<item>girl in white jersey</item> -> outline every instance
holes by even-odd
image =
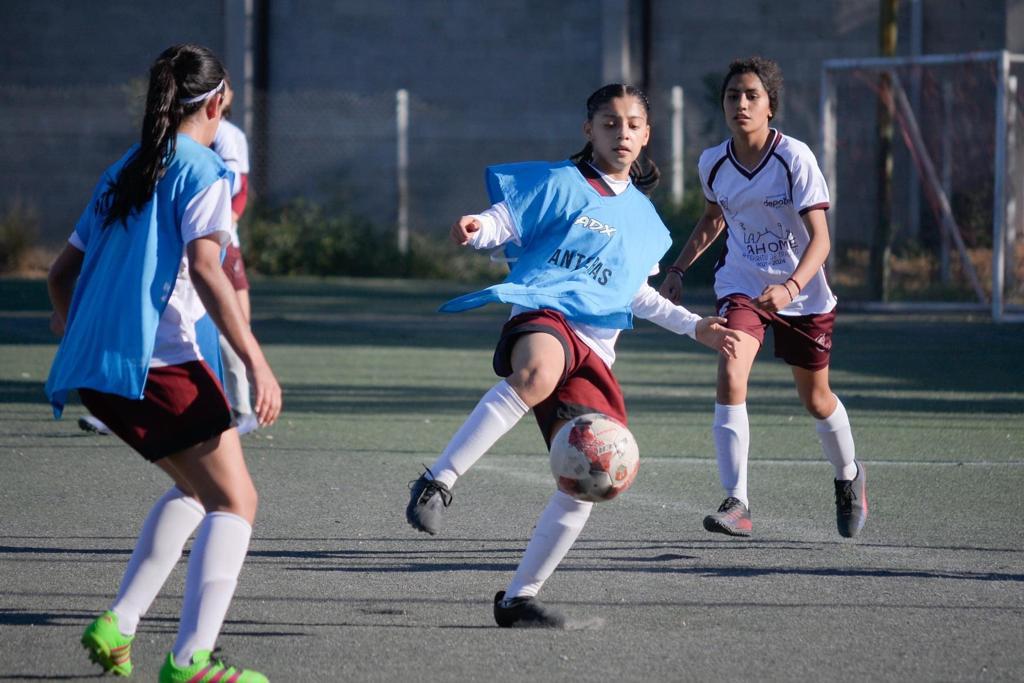
[[[641,90],[616,83],[599,89],[587,100],[586,147],[572,159],[557,163],[533,162],[490,167],[487,177],[494,205],[480,214],[463,216],[451,227],[451,239],[460,245],[489,250],[502,245],[516,257],[506,282],[449,302],[441,310],[457,311],[491,302],[513,303],[512,316],[503,328],[494,357],[494,370],[502,379],[484,395],[442,454],[412,486],[406,516],[413,528],[435,535],[442,527],[442,514],[452,502],[452,485],[532,408],[547,443],[566,421],[585,413],[601,412],[625,424],[627,417],[621,391],[611,369],[617,337],[634,314],[684,335],[729,354],[738,334],[721,328],[721,318],[701,318],[665,300],[645,282],[670,244],[667,231],[645,194],[657,183],[658,171],[652,164],[642,170],[637,160],[649,138],[648,103]],[[589,517],[592,505],[556,490],[537,523],[521,563],[506,590],[496,593],[493,610],[496,622],[502,627],[565,626],[565,617],[538,601],[535,596],[575,541]]]
[[[81,642],[104,670],[127,677],[132,671],[130,652],[136,628],[176,563],[189,536],[197,532],[190,556],[177,641],[159,673],[160,683],[218,680],[258,683],[268,680],[261,674],[232,667],[211,656],[247,551],[258,500],[223,391],[198,352],[194,322],[207,311],[251,371],[256,391],[256,411],[264,425],[275,422],[281,407],[281,389],[247,324],[220,262],[221,246],[231,232],[229,171],[210,148],[220,117],[226,71],[210,50],[196,45],[178,45],[163,52],[151,68],[141,141],[106,172],[62,253],[49,271],[48,288],[55,310],[51,326],[62,338],[46,389],[58,415],[69,390],[77,389],[86,407],[122,439],[165,472],[174,483],[149,511],[112,606],[86,628]]]
[[[228,120],[234,95],[229,79],[225,86],[225,100],[222,118],[213,142],[212,148],[223,160],[234,175],[232,190],[232,230],[230,243],[226,246],[223,267],[237,295],[245,320],[251,323],[250,287],[240,246],[238,223],[245,209],[248,195],[249,157],[248,143],[244,132]],[[220,347],[223,366],[223,383],[235,420],[235,424],[241,436],[258,428],[258,421],[252,411],[250,388],[244,364],[224,337],[220,336]]]
[[[800,399],[814,419],[824,455],[834,467],[837,530],[843,537],[857,536],[867,518],[866,473],[863,464],[855,460],[854,442],[846,410],[829,386],[828,373],[836,300],[826,280],[823,265],[831,246],[825,212],[829,205],[828,189],[809,147],[769,126],[778,109],[782,83],[782,72],[774,61],[756,57],[732,62],[722,84],[721,99],[731,138],[703,152],[699,161],[700,179],[707,203],[705,211],[663,282],[660,293],[676,303],[681,300],[683,275],[723,230],[727,230],[726,247],[715,268],[715,288],[719,313],[728,320],[728,327],[743,333],[736,357],[722,357],[719,365],[713,434],[720,478],[726,497],[717,512],[704,518],[705,530],[739,536],[751,536],[752,524],[747,489],[749,431],[746,407],[747,386],[751,368],[769,326],[774,331],[775,355],[790,364]]]

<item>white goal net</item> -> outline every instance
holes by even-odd
[[[839,287],[859,292],[860,298],[913,307],[971,306],[988,308],[996,320],[1024,319],[1024,81],[1018,89],[1018,76],[1024,76],[1024,55],[992,52],[918,57],[827,60],[823,65],[821,99],[822,145],[819,158],[832,193],[830,275]]]

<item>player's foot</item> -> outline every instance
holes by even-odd
[[[97,663],[107,672],[120,676],[130,676],[132,672],[132,664],[130,658],[131,646],[134,636],[123,635],[119,629],[118,615],[111,611],[106,611],[86,628],[81,639],[81,643],[88,651],[90,660]]]
[[[159,683],[268,683],[268,679],[261,673],[232,666],[221,659],[213,657],[209,650],[204,650],[193,653],[191,666],[185,667],[178,667],[174,660],[173,654],[169,654],[159,674]]]
[[[259,428],[258,420],[255,414],[250,412],[251,413],[236,413],[234,416],[234,423],[239,435],[244,435],[252,432]]]
[[[505,591],[499,591],[494,598],[494,618],[499,627],[528,628],[533,627],[552,628],[565,628],[566,622],[564,615],[533,597],[518,597],[505,600]]]
[[[408,522],[413,528],[434,535],[440,531],[443,521],[442,517],[444,509],[450,505],[453,497],[452,493],[445,483],[431,479],[432,473],[428,470],[416,480],[410,483],[410,498],[406,511],[406,517]]]
[[[868,513],[868,503],[866,491],[866,469],[862,463],[856,461],[857,469],[857,476],[852,480],[834,480],[837,528],[841,536],[849,538],[855,537],[861,530],[865,524]]]
[[[735,497],[727,497],[720,506],[716,513],[706,516],[703,521],[704,528],[710,532],[723,533],[728,535],[748,537],[752,532],[752,521],[750,511],[744,503]]]
[[[102,421],[95,417],[88,414],[79,418],[78,425],[81,430],[102,435],[107,435],[111,434],[111,430]]]

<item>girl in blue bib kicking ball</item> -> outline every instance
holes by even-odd
[[[672,241],[648,197],[659,179],[656,165],[639,159],[650,137],[649,108],[645,94],[630,85],[614,84],[602,87],[589,97],[583,131],[588,144],[569,160],[554,163],[532,162],[496,166],[487,169],[486,182],[493,205],[480,214],[463,216],[450,229],[455,243],[484,250],[504,246],[512,269],[504,282],[447,302],[440,310],[454,313],[495,302],[512,304],[512,316],[503,327],[494,356],[494,370],[502,379],[486,393],[440,456],[412,486],[406,514],[410,526],[434,535],[440,531],[456,480],[532,408],[547,444],[565,422],[585,413],[604,413],[626,425],[627,417],[621,389],[611,370],[619,331],[631,328],[634,314],[730,356],[739,336],[723,327],[724,318],[702,318],[660,296],[647,282]],[[565,626],[565,617],[534,598],[584,528],[593,505],[556,490],[543,512],[511,584],[495,596],[494,615],[499,626]]]
[[[81,642],[104,670],[127,677],[132,671],[130,653],[137,626],[180,557],[186,540],[196,532],[188,565],[178,637],[159,674],[160,683],[216,680],[257,683],[268,680],[261,674],[232,667],[211,655],[246,555],[258,500],[224,393],[198,349],[195,323],[207,312],[249,369],[256,390],[256,412],[262,425],[273,424],[281,409],[281,389],[247,322],[221,264],[221,249],[231,232],[231,173],[210,146],[220,121],[226,74],[221,62],[206,47],[181,44],[163,51],[151,68],[141,140],[104,174],[68,242],[49,272],[48,287],[54,310],[51,327],[62,337],[45,389],[58,417],[70,390],[77,390],[86,408],[135,450],[166,472],[174,485],[155,502],[144,522],[113,605],[86,628]]]

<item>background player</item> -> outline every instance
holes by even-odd
[[[181,44],[163,51],[151,68],[141,140],[104,174],[65,248],[49,271],[48,288],[55,309],[51,326],[63,336],[45,388],[58,416],[69,390],[77,389],[85,406],[123,440],[169,475],[175,484],[154,505],[144,523],[113,606],[86,628],[81,641],[105,670],[122,675],[131,674],[130,650],[137,626],[176,563],[188,538],[196,531],[188,566],[178,637],[161,670],[160,682],[223,680],[258,683],[267,679],[259,673],[237,669],[210,657],[246,555],[258,500],[221,387],[199,355],[193,323],[206,310],[250,368],[256,389],[256,411],[264,425],[274,422],[281,409],[281,390],[245,320],[220,262],[221,248],[231,229],[229,172],[210,147],[220,119],[225,73],[220,61],[207,48]],[[124,495],[111,472],[111,488],[96,498],[99,506],[108,495]]]
[[[238,297],[240,307],[247,323],[251,323],[250,288],[240,247],[238,223],[245,209],[248,195],[249,153],[247,140],[244,132],[229,120],[234,93],[228,81],[225,90],[223,115],[212,145],[213,150],[220,156],[234,175],[231,206],[232,214],[231,240],[226,247],[223,267]],[[244,363],[231,347],[230,343],[222,336],[219,341],[223,364],[223,385],[234,415],[236,426],[240,435],[251,432],[260,425],[252,410],[249,384]]]
[[[826,458],[834,465],[837,525],[840,535],[854,537],[865,524],[867,509],[864,466],[856,461],[854,443],[846,409],[829,387],[828,372],[836,303],[822,267],[831,246],[825,212],[829,205],[828,188],[808,146],[769,127],[778,109],[782,86],[782,72],[774,61],[756,57],[731,63],[722,85],[721,100],[731,138],[703,152],[699,160],[699,175],[707,202],[704,213],[661,285],[661,293],[674,302],[681,300],[683,274],[725,228],[728,240],[714,272],[718,312],[728,320],[727,326],[742,333],[736,356],[720,358],[713,432],[720,478],[727,496],[717,512],[703,519],[706,530],[747,537],[753,530],[747,491],[749,428],[746,404],[748,377],[768,327],[774,331],[775,354],[791,366],[799,397],[816,422],[816,429]]]
[[[729,354],[739,336],[720,327],[721,318],[702,318],[667,301],[645,282],[670,244],[669,234],[646,195],[658,181],[658,170],[652,163],[643,168],[638,160],[650,136],[648,99],[637,88],[618,84],[604,86],[587,99],[586,146],[570,160],[556,163],[534,162],[490,167],[486,182],[494,205],[479,215],[463,216],[450,230],[454,242],[483,249],[505,245],[512,267],[505,282],[445,303],[441,311],[460,311],[494,302],[513,303],[512,316],[503,329],[494,356],[494,372],[504,378],[486,393],[435,463],[412,486],[406,516],[412,527],[435,535],[442,526],[442,512],[451,503],[453,483],[532,408],[546,443],[566,421],[582,414],[600,411],[626,425],[627,417],[621,390],[611,370],[619,331],[629,328],[634,314]],[[494,615],[499,626],[563,626],[565,617],[535,600],[535,596],[577,538],[593,506],[556,490],[537,523],[521,563],[509,587],[495,596]]]

